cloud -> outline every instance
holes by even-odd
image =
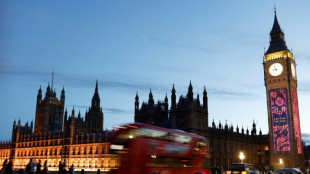
[[[212,95],[224,97],[240,98],[245,97],[255,97],[255,95],[253,93],[247,92],[241,89],[237,91],[238,90],[232,90],[221,88],[212,88],[208,90],[208,93]]]
[[[100,85],[102,85],[106,88],[113,88],[130,89],[137,90],[155,88],[158,90],[163,90],[164,87],[157,83],[150,83],[149,80],[141,78],[133,77],[125,75],[113,74],[104,74],[106,75],[97,76]],[[6,68],[0,69],[0,76],[4,77],[13,78],[19,81],[24,81],[22,80],[31,81],[45,81],[48,77],[51,79],[52,70],[33,69],[32,67],[14,67],[9,65],[5,65]],[[75,73],[66,73],[60,72],[55,71],[55,79],[58,83],[62,84],[66,87],[70,86],[71,87],[93,87],[96,80],[96,78],[89,75],[85,75],[77,72]]]
[[[301,133],[302,140],[304,141],[306,145],[310,145],[310,134],[308,133]]]
[[[116,113],[114,114],[118,113],[116,114],[121,113],[132,113],[132,111],[126,110],[115,108],[103,108],[103,110],[107,112],[104,113]]]
[[[103,107],[102,110],[103,108],[103,113],[110,113],[115,114],[124,113],[128,114],[126,113],[132,113],[131,111],[127,110],[125,110],[117,108],[109,108]],[[66,107],[71,108],[73,108],[74,106],[75,110],[80,109],[86,109],[90,108],[90,106],[74,105],[70,105]]]
[[[151,88],[159,92],[166,93],[168,88],[171,89],[171,83],[170,85],[153,82],[146,78],[129,76],[130,75],[118,74],[105,74],[98,76],[98,81],[100,85],[107,89],[108,88],[113,89],[132,90],[130,91],[148,90]],[[46,78],[51,77],[52,70],[43,69],[34,69],[30,67],[10,67],[4,70],[0,70],[0,76],[7,77],[14,77],[14,79],[19,81],[23,80],[30,81],[39,81],[46,82]],[[88,88],[93,87],[96,80],[96,78],[91,75],[81,74],[77,72],[73,73],[64,73],[60,71],[55,71],[55,76],[54,80],[66,87]],[[210,95],[219,96],[225,98],[233,98],[256,97],[252,92],[247,92],[247,88],[235,89],[229,89],[218,87],[212,87],[207,89]],[[81,109],[85,106],[80,106]],[[113,111],[112,109],[108,111]],[[186,89],[185,93],[187,93]]]

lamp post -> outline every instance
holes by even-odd
[[[283,162],[282,158],[279,159],[280,167],[282,167]]]
[[[240,152],[239,157],[241,161],[242,164],[245,157],[243,153],[244,152]]]

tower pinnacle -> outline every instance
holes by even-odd
[[[54,75],[54,70],[53,68],[52,77],[52,84],[51,89],[53,89],[53,85]]]
[[[264,61],[267,61],[277,59],[283,57],[287,57],[293,59],[294,59],[292,54],[288,48],[286,44],[285,37],[284,33],[281,28],[278,21],[276,12],[276,8],[274,8],[274,21],[273,26],[270,32],[270,43],[269,47],[265,53]]]

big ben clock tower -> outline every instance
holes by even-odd
[[[270,145],[270,164],[278,168],[303,166],[303,147],[301,140],[297,91],[297,83],[296,64],[295,59],[291,51],[287,48],[283,31],[281,29],[277,19],[276,10],[275,12],[274,23],[270,35],[270,44],[268,49],[265,53],[263,62],[266,91],[269,127]]]

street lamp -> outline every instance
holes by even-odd
[[[239,158],[240,158],[242,164],[245,157],[243,153],[244,152],[240,152]]]
[[[280,167],[282,167],[283,162],[282,158],[279,159]]]

